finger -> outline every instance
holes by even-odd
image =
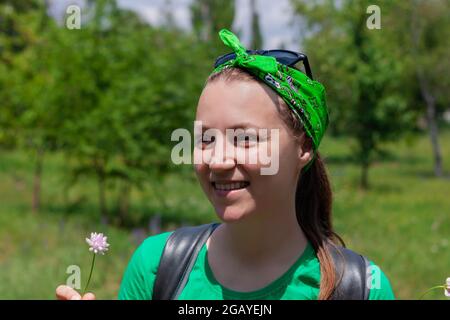
[[[57,287],[56,291],[56,295],[57,299],[62,300],[77,300],[81,299],[81,297],[77,291],[70,287],[65,285],[61,285]]]
[[[94,294],[90,292],[86,293],[82,298],[82,300],[95,300],[96,298]]]

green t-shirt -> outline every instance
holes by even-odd
[[[183,300],[209,300],[246,299],[254,300],[258,299],[279,300],[317,300],[319,291],[320,273],[319,261],[309,241],[306,249],[289,270],[280,277],[265,287],[251,292],[240,292],[228,289],[220,284],[215,278],[208,263],[206,243],[202,247],[185,286],[178,299]],[[152,298],[153,285],[161,256],[167,239],[173,231],[171,231],[149,237],[139,246],[133,255],[124,274],[118,296],[119,300],[148,300]],[[370,262],[373,267],[372,277],[379,281],[373,281],[368,300],[395,300],[391,286],[388,279],[383,272],[371,261]],[[379,277],[374,277],[378,273]]]

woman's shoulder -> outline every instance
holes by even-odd
[[[190,234],[194,235],[201,231],[203,231],[205,227],[209,227],[210,224],[204,224],[206,225],[182,226],[172,231],[168,231],[147,237],[139,246],[134,254],[145,258],[144,260],[148,262],[153,262],[150,264],[154,265],[155,263],[158,264],[164,249],[166,243],[168,239],[174,232],[178,231],[189,230],[188,232],[180,233],[183,237],[183,239],[186,238],[186,235],[190,236]]]
[[[390,281],[386,274],[382,269],[380,265],[376,264],[371,258],[363,253],[354,250],[346,247],[337,246],[339,247],[341,252],[349,259],[353,261],[360,261],[359,258],[364,257],[369,264],[369,265],[366,269],[366,284],[369,288],[369,300],[394,300],[395,298]]]
[[[151,298],[152,294],[153,283],[159,264],[160,259],[166,242],[168,238],[173,231],[168,231],[147,237],[138,247],[134,252],[128,264],[123,276],[119,292],[119,299],[131,300],[138,299],[138,300]]]
[[[172,230],[173,231],[168,231],[153,235],[150,236],[143,240],[137,250],[147,251],[148,250],[152,250],[159,248],[163,249],[168,238],[174,231]]]
[[[152,235],[148,237],[144,240],[141,243],[135,251],[132,259],[136,259],[136,262],[143,263],[148,266],[152,266],[156,263],[159,263],[160,255],[162,254],[163,250],[168,238],[172,233],[174,231],[163,232],[158,234]]]
[[[370,263],[369,269],[367,273],[368,278],[367,279],[367,284],[370,288],[369,295],[369,300],[395,300],[395,298],[391,284],[389,279],[379,265],[370,259],[368,259]]]

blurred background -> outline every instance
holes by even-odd
[[[200,188],[191,165],[174,165],[171,161],[171,132],[178,127],[192,131],[197,101],[216,56],[230,51],[218,40],[218,31],[225,27],[235,32],[248,49],[289,49],[308,54],[314,77],[326,85],[331,123],[321,145],[321,152],[330,174],[334,196],[333,210],[335,228],[349,247],[371,258],[389,277],[397,299],[417,299],[427,288],[442,284],[450,274],[450,108],[449,76],[450,3],[444,0],[374,1],[229,0],[81,1],[0,0],[0,299],[53,299],[56,286],[66,282],[68,265],[81,266],[83,286],[86,282],[91,259],[85,239],[91,232],[104,232],[111,244],[110,251],[97,259],[90,287],[100,299],[116,299],[123,272],[133,251],[148,236],[187,225],[207,223],[217,219],[214,210]],[[426,299],[446,299],[442,289],[427,294]]]

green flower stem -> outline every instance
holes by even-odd
[[[439,288],[447,289],[446,288],[446,286],[442,285],[438,285],[440,286],[436,286],[429,289],[422,294],[419,299],[420,300],[429,292],[432,290]]]
[[[96,255],[97,254],[93,253],[93,257],[92,261],[91,268],[88,280],[85,288],[82,295],[83,297],[84,295],[85,294],[91,279],[92,274],[94,266],[95,261],[95,257]]]

